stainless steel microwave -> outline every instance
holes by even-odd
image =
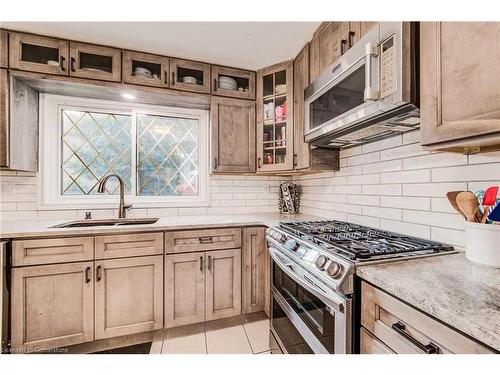
[[[408,22],[381,22],[370,31],[305,89],[305,141],[319,147],[345,148],[378,140],[418,128],[420,123],[418,72],[418,23]]]

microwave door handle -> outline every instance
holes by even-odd
[[[273,261],[278,264],[281,270],[287,274],[291,279],[301,285],[306,290],[320,298],[327,305],[333,309],[345,315],[344,301],[335,301],[332,296],[328,296],[323,292],[317,289],[312,287],[309,283],[305,282],[298,276],[278,257],[274,248],[270,247],[269,252]]]
[[[364,101],[373,101],[378,99],[378,91],[372,87],[372,58],[377,57],[378,55],[378,47],[374,46],[370,43],[365,43],[365,84],[364,97]]]

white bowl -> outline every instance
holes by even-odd
[[[189,76],[184,76],[182,79],[184,83],[198,84],[197,83],[197,79],[195,77]]]
[[[224,82],[235,86],[236,87],[237,85],[237,81],[230,77],[224,76],[219,76],[219,81],[220,83]]]
[[[500,225],[492,224],[485,224],[470,222],[465,222],[465,255],[467,259],[473,262],[489,266],[496,268],[500,268]]]
[[[59,66],[59,62],[54,60],[48,60],[47,63],[47,65],[55,66]]]

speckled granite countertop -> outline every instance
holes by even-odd
[[[362,278],[404,301],[493,348],[500,351],[500,270],[472,263],[467,260],[463,253],[401,261],[383,264],[361,266],[357,270],[357,274]]]
[[[182,229],[194,229],[213,227],[230,227],[263,225],[268,226],[274,226],[281,221],[316,220],[321,220],[324,218],[308,215],[299,214],[295,215],[283,215],[270,213],[268,214],[217,215],[183,216],[177,216],[161,217],[155,224],[137,225],[107,226],[67,228],[51,228],[49,227],[71,220],[40,220],[6,221],[0,222],[0,238],[4,239],[23,238],[46,237],[56,237],[72,235],[87,235],[104,234],[125,232],[129,233],[134,232],[143,232],[160,231]]]

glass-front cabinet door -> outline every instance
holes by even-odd
[[[10,33],[9,38],[9,68],[44,73],[63,75],[68,75],[68,65],[69,43],[67,41],[32,35],[16,33]]]
[[[170,87],[176,89],[195,92],[210,93],[210,65],[203,63],[177,59],[170,59]]]
[[[121,51],[117,49],[74,42],[70,42],[70,75],[76,77],[96,79],[119,82],[121,81]]]
[[[123,58],[122,70],[123,82],[148,86],[165,87],[169,87],[169,60],[167,57],[130,51],[123,51],[122,60]]]
[[[293,62],[289,61],[266,68],[257,73],[257,162],[258,172],[289,170],[293,170]]]
[[[219,66],[212,66],[212,94],[216,95],[246,99],[255,99],[255,72]]]

